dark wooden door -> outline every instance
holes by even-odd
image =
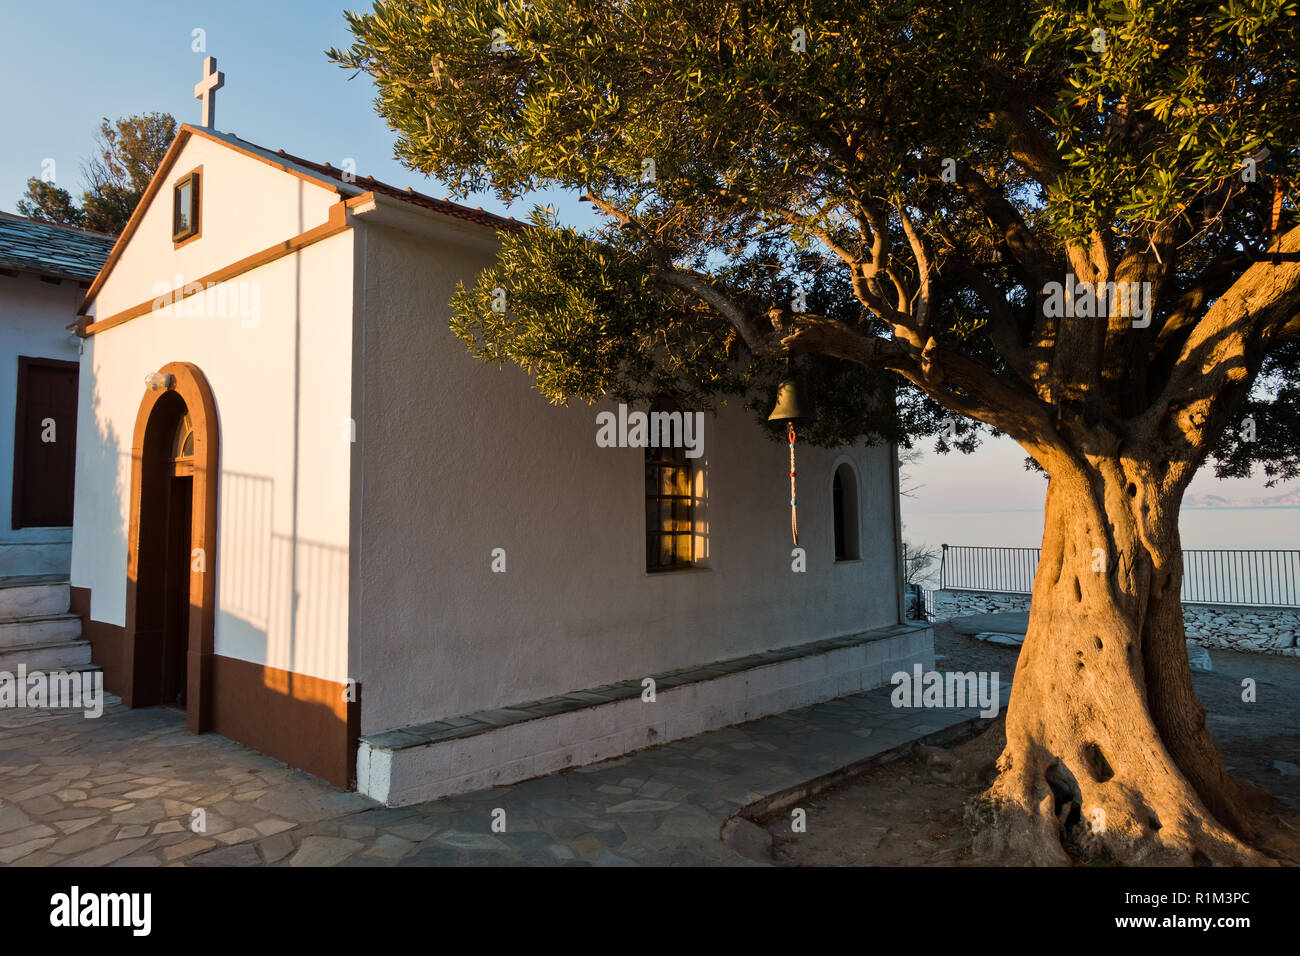
[[[192,477],[172,476],[167,481],[167,507],[166,551],[164,581],[164,622],[161,703],[185,708],[186,700],[188,640],[189,636],[191,551]]]
[[[12,528],[47,526],[71,526],[73,517],[76,427],[78,392],[78,363],[20,356],[17,385],[12,516]]]

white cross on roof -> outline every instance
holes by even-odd
[[[202,126],[209,129],[215,129],[215,107],[216,91],[224,86],[224,74],[216,70],[216,58],[210,56],[205,58],[204,67],[204,78],[195,87],[195,98],[202,100]]]

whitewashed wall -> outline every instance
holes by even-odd
[[[12,504],[18,359],[19,355],[74,361],[78,359],[78,339],[65,327],[74,321],[83,292],[75,282],[47,283],[34,276],[20,275],[13,277],[0,277],[0,509],[0,543],[69,541],[69,528],[12,528]]]
[[[86,339],[80,382],[77,491],[73,542],[72,585],[92,589],[91,618],[120,626],[124,621],[131,440],[147,374],[172,361],[189,361],[203,371],[212,389],[220,425],[220,450],[217,654],[338,681],[347,676],[347,628],[351,371],[352,233],[345,232],[242,275],[228,283],[230,301],[257,302],[257,316],[228,309],[221,315],[201,315],[195,298],[140,317]],[[123,265],[113,273],[95,306],[101,316],[144,300],[155,282],[173,283],[177,270],[191,280],[322,222],[332,193],[196,138],[191,140],[176,170],[204,163],[203,238],[172,253],[169,220],[150,207]],[[165,205],[170,216],[170,191],[164,190]]]
[[[801,542],[809,553],[807,574],[791,573],[787,449],[762,435],[748,412],[734,403],[707,417],[704,467],[707,570],[646,574],[643,450],[596,447],[596,413],[614,405],[550,407],[516,366],[499,369],[473,359],[448,329],[448,300],[458,279],[470,281],[491,259],[453,237],[441,242],[363,223],[357,238],[364,297],[358,311],[358,365],[365,377],[357,390],[359,523],[353,584],[353,674],[363,682],[363,734],[895,623],[898,618],[890,451],[886,448],[825,451],[803,446],[799,457]],[[857,465],[862,509],[862,561],[835,565],[831,526],[831,464],[843,456]],[[506,549],[507,573],[490,572],[491,550]]]
[[[337,192],[304,180],[200,136],[191,136],[138,224],[137,229],[96,299],[95,314],[103,318],[153,298],[152,286],[161,280],[174,287],[177,274],[189,282],[328,221],[329,207],[338,200]],[[172,239],[172,184],[201,165],[201,237],[174,250]]]

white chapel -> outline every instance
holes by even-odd
[[[598,441],[600,423],[621,412],[613,402],[551,407],[519,368],[498,369],[474,359],[448,328],[450,294],[492,262],[499,235],[519,222],[384,184],[216,131],[213,98],[222,80],[210,60],[202,90],[205,125],[184,126],[78,309],[79,385],[70,583],[73,607],[108,687],[129,705],[183,708],[190,731],[219,733],[388,804],[402,804],[523,779],[880,685],[894,671],[933,663],[930,631],[902,624],[896,455],[891,447],[799,448],[799,539],[807,570],[793,570],[786,453],[735,403],[707,413],[697,454]]]

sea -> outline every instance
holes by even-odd
[[[1185,507],[1179,515],[1183,549],[1228,550],[1300,550],[1300,507],[1248,507],[1217,506],[1213,507]],[[902,510],[903,538],[912,547],[938,549],[940,545],[1039,548],[1042,540],[1044,515],[1043,509],[985,511],[931,511],[909,510],[905,499]],[[927,576],[925,587],[937,587],[937,579]]]

